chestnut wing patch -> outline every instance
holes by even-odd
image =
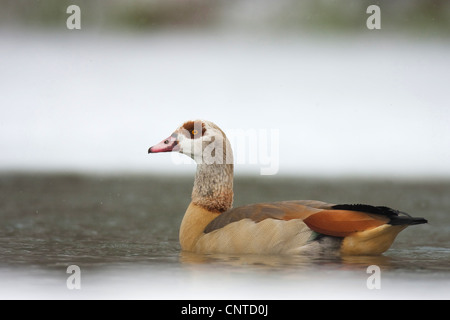
[[[345,237],[351,234],[380,226],[389,222],[387,217],[364,213],[364,212],[344,210],[337,210],[333,209],[331,210],[324,210],[310,216],[304,220],[305,224],[311,229],[321,234],[338,237]]]

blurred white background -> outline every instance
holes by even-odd
[[[176,165],[169,154],[147,155],[148,148],[167,137],[184,121],[199,118],[215,122],[226,132],[245,130],[279,130],[278,151],[271,154],[279,163],[278,174],[413,177],[450,177],[450,114],[448,86],[450,42],[448,36],[438,30],[404,32],[382,15],[382,30],[367,30],[365,22],[368,16],[363,5],[353,13],[357,18],[354,29],[341,31],[338,27],[301,26],[281,28],[267,26],[267,16],[277,5],[273,2],[235,1],[228,6],[222,3],[216,25],[181,24],[174,27],[126,29],[95,23],[95,16],[103,22],[107,19],[98,4],[89,12],[82,4],[82,30],[66,30],[65,3],[56,14],[62,20],[51,26],[38,26],[39,18],[33,23],[5,22],[0,33],[0,170],[156,173],[193,172],[195,165]],[[259,174],[262,164],[240,163],[235,170],[239,173]]]

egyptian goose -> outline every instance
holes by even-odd
[[[186,211],[179,232],[180,243],[183,250],[199,253],[259,254],[296,254],[320,252],[333,252],[345,255],[380,255],[390,247],[398,233],[410,225],[427,223],[426,219],[412,217],[405,213],[386,207],[357,204],[331,204],[319,201],[301,200],[252,204],[232,209],[233,195],[233,157],[230,144],[224,132],[216,125],[210,121],[197,120],[185,122],[169,137],[149,149],[147,153],[155,153],[176,151],[189,156],[197,162],[197,168],[191,202]]]

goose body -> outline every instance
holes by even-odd
[[[191,202],[186,211],[180,227],[180,243],[183,250],[200,253],[257,254],[289,254],[322,253],[353,255],[378,255],[388,250],[398,233],[408,226],[428,222],[423,218],[414,218],[405,213],[386,207],[381,207],[359,204],[331,204],[319,201],[307,200],[299,200],[252,204],[232,209],[233,195],[233,156],[230,144],[224,132],[212,122],[201,120],[184,122],[171,136],[148,150],[149,153],[170,152],[176,151],[188,155],[196,161],[197,167]]]

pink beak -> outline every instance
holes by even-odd
[[[177,151],[179,150],[178,141],[176,137],[176,135],[171,135],[170,137],[153,146],[148,149],[148,153],[155,153],[166,152]]]

